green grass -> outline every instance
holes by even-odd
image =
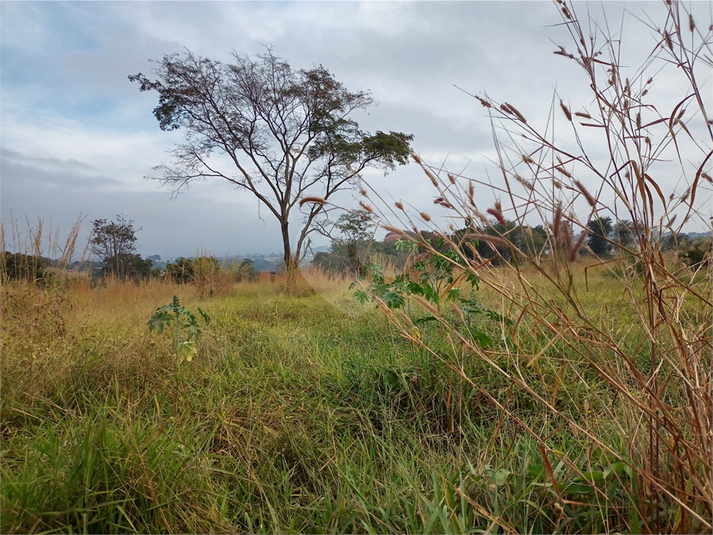
[[[592,482],[583,481],[566,463],[549,458],[559,486],[552,486],[537,444],[513,419],[504,417],[490,399],[439,359],[401,338],[379,310],[353,303],[343,287],[333,289],[327,300],[318,295],[291,297],[266,284],[239,284],[228,296],[200,298],[192,288],[155,284],[115,286],[101,289],[72,289],[55,294],[25,287],[7,287],[3,320],[2,399],[2,532],[122,533],[193,532],[425,533],[630,531],[635,528],[627,509],[627,491],[635,483],[616,458],[593,447],[585,438],[557,425],[550,416],[481,362],[466,359],[460,362],[467,376],[544,437],[550,447],[577,461],[579,471],[599,474]],[[176,367],[170,334],[149,333],[146,323],[156,307],[169,302],[174,292],[191,311],[199,306],[211,316],[193,361]],[[579,417],[607,419],[607,412],[597,404],[607,386],[592,380],[590,391],[561,387],[561,402],[570,407],[589,403]],[[531,374],[554,380],[560,368],[555,359],[545,359]],[[616,427],[612,425],[611,445],[616,443]],[[610,509],[600,506],[606,495]],[[424,328],[424,337],[438,334]]]

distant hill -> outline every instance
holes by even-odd
[[[712,233],[711,231],[703,233],[701,232],[694,232],[686,233],[686,236],[691,240],[696,240],[700,238],[704,238],[711,237]]]

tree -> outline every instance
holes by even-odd
[[[347,267],[356,274],[360,276],[363,265],[361,256],[372,237],[371,229],[373,228],[374,224],[371,214],[365,210],[354,210],[349,212],[342,214],[336,222],[335,226],[340,232],[341,236],[333,238],[332,251],[334,252],[338,249],[344,249],[346,256]]]
[[[612,221],[610,217],[594,217],[589,223],[587,227],[589,231],[587,239],[587,245],[594,255],[601,257],[607,255],[610,251],[611,247],[611,243],[608,237],[611,233],[613,229]]]
[[[136,264],[136,243],[137,239],[136,234],[137,230],[133,226],[133,221],[127,219],[122,215],[117,215],[117,221],[108,222],[104,219],[97,219],[93,221],[93,232],[91,242],[92,251],[105,265],[104,274],[111,273],[121,278],[126,276],[130,266]]]
[[[335,192],[355,184],[360,180],[359,173],[368,167],[378,167],[386,171],[407,163],[413,136],[398,132],[367,134],[349,116],[353,111],[366,109],[374,103],[368,92],[350,92],[322,65],[306,70],[295,70],[269,50],[255,59],[235,53],[231,64],[197,56],[188,51],[183,55],[165,55],[155,72],[157,79],[152,81],[141,73],[129,76],[130,81],[139,83],[141,91],[157,91],[160,100],[153,112],[162,130],[185,129],[185,141],[173,150],[174,165],[157,167],[163,174],[155,178],[179,193],[194,180],[215,178],[225,180],[252,193],[280,223],[286,270],[294,276],[310,245],[309,235],[315,230],[315,221],[325,214],[325,204]],[[294,245],[290,225],[300,202],[305,211]],[[223,158],[210,158],[215,152]]]
[[[628,220],[619,220],[614,227],[614,236],[613,236],[615,243],[624,248],[629,248],[636,243],[635,242],[636,225]]]
[[[2,273],[1,281],[6,282],[12,280],[25,280],[31,282],[44,280],[47,276],[47,268],[50,264],[50,259],[38,256],[21,253],[13,253],[8,251],[0,252],[0,266]]]
[[[102,276],[116,276],[137,281],[149,279],[154,273],[152,260],[148,259],[143,259],[140,254],[132,253],[127,254],[121,254],[116,258],[110,258],[105,261],[105,264],[101,271]]]
[[[183,284],[213,277],[220,271],[220,263],[215,257],[209,256],[202,256],[197,258],[188,258],[180,257],[172,263],[167,263],[166,270],[168,277],[175,282],[179,284]]]

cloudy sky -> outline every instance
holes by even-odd
[[[378,105],[355,117],[366,130],[394,130],[414,134],[413,148],[428,162],[471,177],[486,177],[493,148],[489,122],[482,107],[459,88],[513,103],[532,122],[545,123],[554,90],[572,104],[591,102],[581,75],[568,60],[552,54],[556,44],[568,41],[558,13],[551,2],[115,2],[0,2],[0,36],[2,221],[7,225],[11,216],[21,220],[42,217],[60,229],[69,229],[80,214],[85,216],[85,237],[93,219],[125,215],[139,227],[139,253],[171,258],[206,251],[216,255],[281,252],[278,227],[263,207],[260,213],[256,198],[222,182],[200,182],[174,200],[157,182],[144,179],[156,165],[170,162],[169,150],[182,139],[182,132],[161,132],[151,112],[156,103],[155,93],[142,93],[126,77],[139,72],[151,75],[152,61],[185,49],[209,58],[229,60],[232,51],[251,55],[263,52],[266,45],[297,69],[322,64],[351,90],[370,90]],[[628,10],[625,36],[647,53],[656,42],[656,35],[633,16],[661,20],[662,3],[638,2],[595,4],[575,3],[578,12],[599,16],[603,8],[615,20]],[[388,174],[368,173],[367,180],[385,195],[433,210],[433,191],[429,181],[414,164]],[[710,21],[710,1],[692,5]],[[483,189],[482,201],[486,209],[496,197]],[[685,96],[674,84],[669,89],[674,98]]]

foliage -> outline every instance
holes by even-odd
[[[50,264],[50,259],[27,254],[5,251],[0,253],[0,266],[2,269],[2,281],[19,280],[24,280],[32,282],[44,279],[47,275],[46,269]]]
[[[360,171],[373,166],[386,170],[407,163],[411,136],[399,132],[367,134],[349,115],[356,110],[367,109],[373,102],[367,92],[349,92],[328,70],[321,66],[296,71],[269,50],[254,58],[234,54],[231,64],[197,56],[193,53],[165,55],[155,73],[158,79],[152,80],[141,74],[129,76],[130,80],[139,83],[140,91],[157,91],[160,100],[153,112],[163,130],[185,129],[185,142],[174,150],[175,167],[161,167],[164,173],[158,179],[180,191],[194,179],[219,178],[252,192],[280,223],[287,272],[297,270],[309,246],[309,236],[315,229],[315,223],[325,212],[325,206],[334,193],[358,182]],[[291,242],[290,225],[294,211],[309,201],[296,243]],[[215,152],[228,155],[234,167],[231,171],[209,161],[209,156]]]
[[[64,331],[60,334],[45,315],[37,327],[29,328],[37,299],[3,299],[2,325],[2,487],[1,533],[77,532],[124,533],[290,532],[469,533],[496,531],[507,533],[602,533],[643,531],[631,496],[641,484],[629,451],[630,436],[619,433],[615,399],[607,385],[589,373],[584,386],[556,347],[534,367],[514,369],[508,355],[523,338],[499,342],[498,330],[488,331],[496,345],[482,348],[495,364],[532,382],[539,376],[548,387],[540,391],[561,410],[602,425],[594,439],[559,424],[546,407],[534,403],[479,355],[469,351],[458,362],[439,360],[408,339],[400,339],[377,308],[340,309],[326,305],[324,295],[297,298],[266,282],[245,283],[226,296],[201,297],[201,307],[210,313],[212,328],[201,337],[201,358],[177,369],[174,350],[159,336],[149,336],[142,320],[155,302],[168,302],[180,288],[182,305],[199,296],[197,288],[156,279],[141,285],[109,279],[104,287],[76,286],[58,294],[63,300]],[[601,318],[629,322],[619,283],[599,270],[588,281],[598,291],[583,294],[583,305]],[[442,327],[430,322],[418,326],[444,357],[450,356]],[[495,311],[502,299],[487,287],[492,275],[486,272],[477,293],[479,302]],[[535,427],[545,438],[550,473],[536,440],[526,430]],[[26,290],[43,292],[38,286],[13,283],[7,289],[16,297]],[[345,286],[333,282],[329,291],[353,304]],[[685,532],[707,532],[704,525],[688,516]],[[413,307],[392,311],[420,316],[415,304],[421,296],[406,296]],[[550,291],[542,280],[530,273],[532,291]],[[594,446],[596,440],[612,444],[615,454]],[[480,326],[486,318],[478,313],[471,324]],[[440,302],[447,312],[458,301]],[[543,336],[537,349],[542,350],[550,340]],[[505,416],[498,403],[515,416]]]
[[[612,509],[627,532],[710,531],[713,506],[713,427],[712,398],[711,273],[701,270],[693,277],[663,250],[675,245],[685,223],[709,224],[707,210],[713,129],[701,80],[709,73],[713,28],[709,21],[696,21],[681,2],[664,2],[659,25],[652,11],[636,22],[647,26],[655,38],[650,54],[637,66],[630,66],[625,28],[588,16],[588,21],[577,16],[575,3],[557,0],[555,4],[571,39],[570,52],[562,45],[554,52],[572,63],[585,78],[592,97],[574,106],[557,94],[543,125],[511,105],[483,94],[474,97],[489,113],[501,184],[450,174],[442,163],[434,168],[415,155],[441,206],[447,208],[448,232],[429,213],[376,207],[382,225],[404,236],[423,221],[456,255],[451,265],[475,277],[515,322],[499,322],[500,341],[490,346],[462,328],[461,315],[420,302],[436,320],[441,336],[426,338],[413,333],[414,321],[407,315],[395,314],[388,305],[401,305],[398,292],[377,280],[374,295],[381,295],[382,309],[401,334],[433,358],[452,365],[451,370],[494,404],[504,426],[513,425],[536,443],[552,494],[540,507],[567,512],[567,506],[592,495],[596,509],[583,531],[609,530]],[[607,464],[583,469],[579,448],[571,450],[555,443],[561,435],[534,425],[529,416],[540,408],[550,414],[549,424],[589,442],[589,448],[629,467],[612,487],[584,484]],[[606,290],[592,275],[598,268],[616,281],[619,296],[615,314],[595,304]],[[479,360],[510,384],[509,396],[464,368],[471,360]],[[422,230],[408,236],[414,248],[447,259]],[[586,241],[597,257],[617,257],[585,266],[576,261]],[[654,90],[658,77],[681,92],[676,102]],[[477,201],[488,188],[500,199],[486,209]],[[703,248],[679,257],[693,263],[706,256]],[[567,467],[574,475],[566,487],[560,487],[559,472]],[[544,231],[545,246],[535,246],[534,222]],[[688,181],[671,181],[671,161]],[[497,488],[508,482],[508,473],[495,471]],[[453,234],[453,220],[466,223],[460,234]],[[489,257],[472,245],[474,240],[491,250]],[[599,392],[582,405],[580,392]],[[568,135],[555,130],[555,124],[564,124]],[[566,494],[568,489],[579,495],[574,501]],[[553,524],[549,530],[574,529]],[[503,530],[519,532],[494,520]]]
[[[682,260],[688,265],[693,268],[704,268],[710,265],[713,246],[713,240],[710,238],[699,238],[681,249],[679,255]]]
[[[360,263],[362,268],[366,264],[371,262],[376,264],[393,266],[397,270],[403,269],[411,252],[404,249],[398,249],[394,240],[387,239],[380,241],[370,239],[355,241],[356,251],[356,260]],[[330,272],[354,275],[363,275],[353,265],[354,251],[350,251],[345,243],[337,240],[331,244],[330,252],[319,252],[315,254],[312,264]]]
[[[208,277],[217,273],[220,269],[220,265],[217,259],[211,256],[203,256],[196,258],[189,258],[179,257],[173,262],[167,263],[166,268],[167,275],[170,279],[179,284],[184,284],[197,281],[200,277]]]
[[[119,278],[146,278],[151,271],[151,261],[144,261],[136,252],[136,232],[142,229],[135,229],[132,221],[127,219],[122,215],[118,215],[116,221],[109,222],[105,219],[97,219],[93,221],[91,244],[92,251],[104,264],[102,276],[115,276]]]
[[[178,365],[184,360],[190,362],[197,352],[196,343],[202,333],[197,317],[182,305],[175,294],[171,303],[158,308],[148,321],[149,331],[163,332],[165,326],[175,328],[174,346]],[[210,324],[211,320],[209,315],[202,311],[199,306],[198,312],[206,324]]]
[[[592,253],[596,256],[601,257],[605,257],[611,252],[611,244],[609,237],[613,229],[612,221],[610,217],[603,217],[595,216],[587,226],[588,231],[587,244]],[[624,227],[624,236],[627,236],[628,227],[625,227],[626,222],[619,222],[616,227],[620,237],[622,228]]]
[[[344,271],[354,274],[359,275],[369,255],[369,250],[372,243],[372,229],[374,225],[371,214],[365,210],[351,210],[341,215],[335,223],[333,228],[339,231],[339,235],[333,237],[330,251],[331,259],[328,255],[315,256],[315,264],[334,271]]]
[[[257,273],[255,269],[254,262],[252,259],[245,258],[247,259],[243,259],[237,267],[237,278],[238,282],[247,281],[251,281],[256,277]]]
[[[145,280],[156,275],[152,267],[152,260],[143,258],[138,254],[133,253],[129,254],[120,254],[117,260],[112,257],[104,259],[104,266],[101,271],[101,275],[105,277],[116,276],[125,278],[136,281]]]
[[[373,301],[393,310],[407,307],[408,301],[415,297],[417,309],[425,309],[426,315],[411,313],[413,324],[408,336],[421,341],[421,334],[417,326],[428,323],[439,323],[445,313],[441,307],[446,303],[450,303],[452,310],[466,335],[476,340],[482,347],[491,347],[495,345],[493,337],[484,330],[483,321],[476,325],[473,320],[477,317],[483,320],[490,320],[512,326],[512,321],[504,317],[480,303],[476,297],[475,292],[479,286],[479,278],[473,273],[462,270],[461,261],[454,249],[448,249],[442,253],[434,248],[429,252],[420,254],[409,269],[398,275],[391,281],[387,282],[384,276],[383,267],[372,263],[364,266],[365,277],[352,284],[352,288],[359,284],[364,288],[356,290],[354,297],[362,304]],[[408,248],[413,252],[417,250],[416,243],[404,240],[396,242],[399,248]],[[431,245],[431,241],[426,241],[426,245]]]

